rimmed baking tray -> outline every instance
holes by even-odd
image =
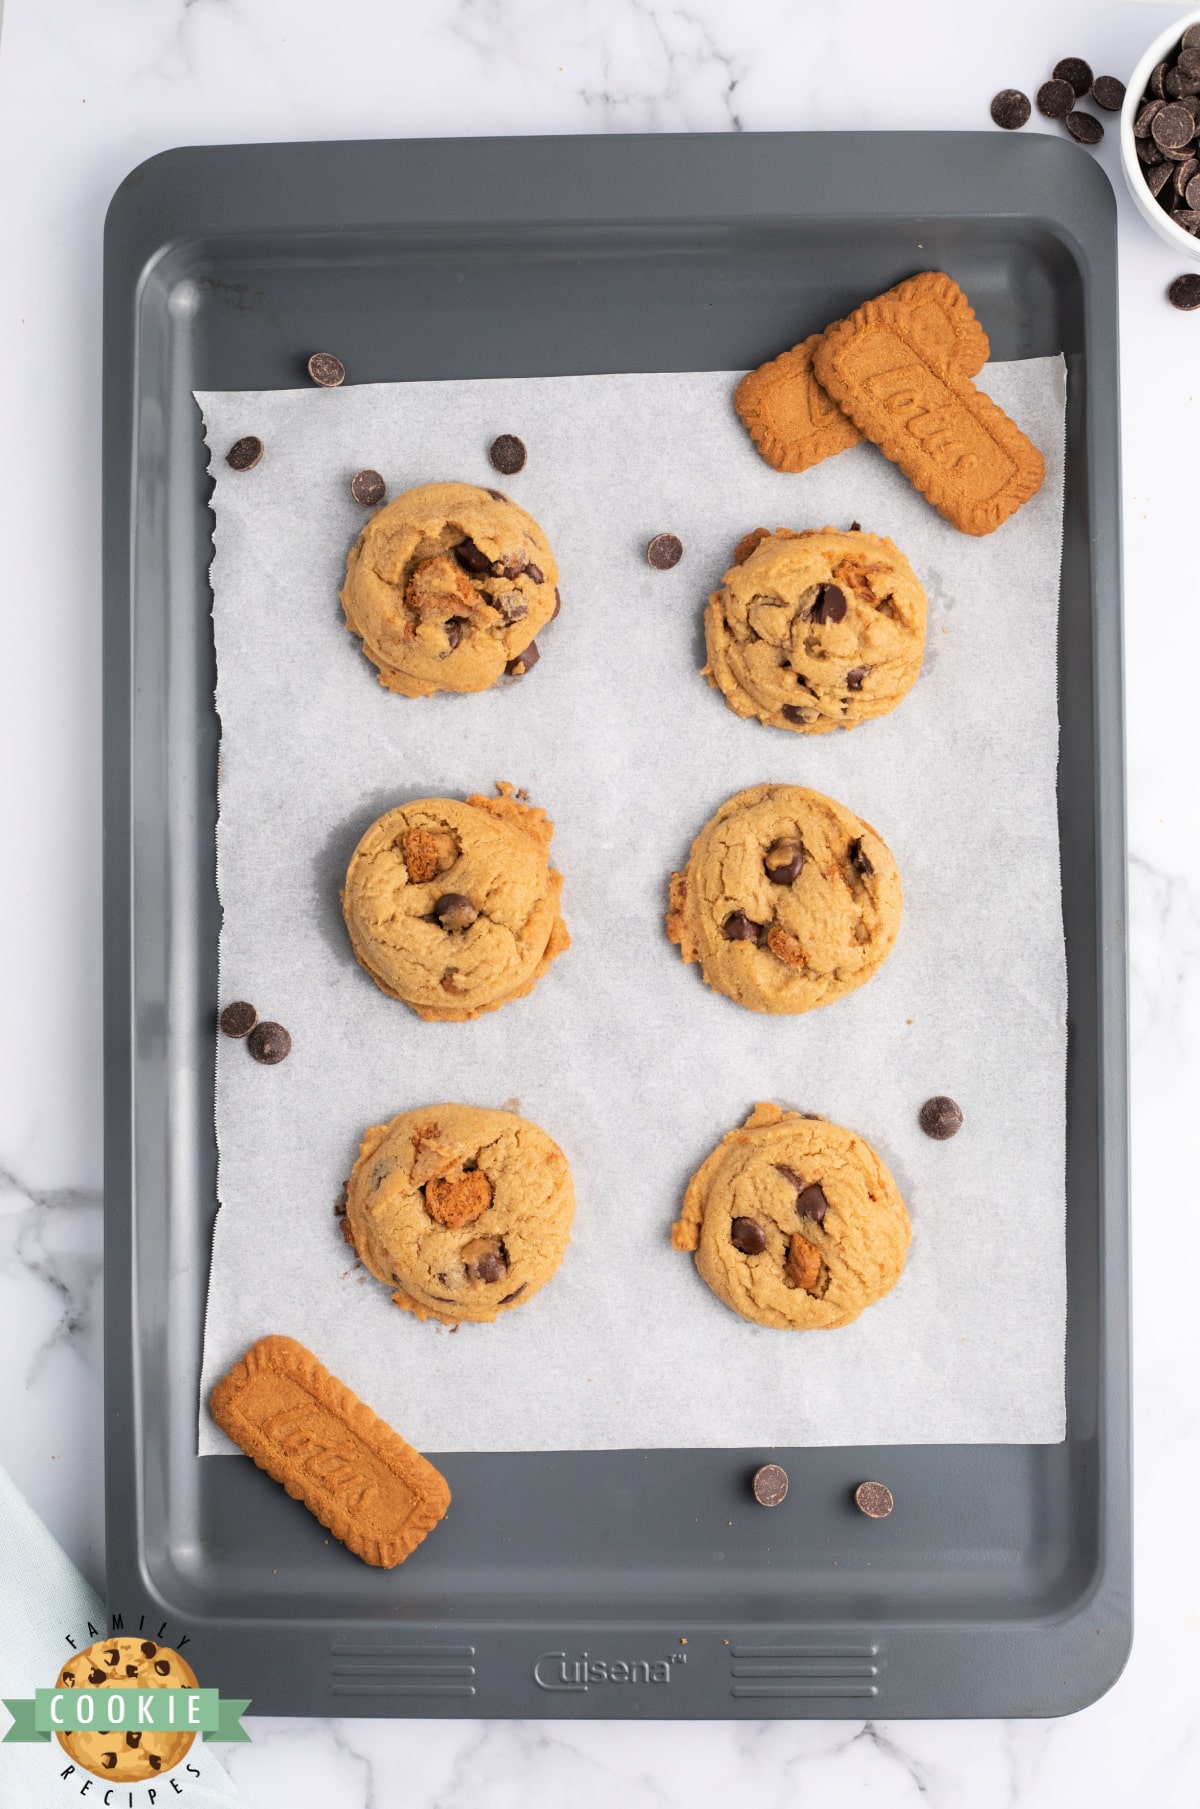
[[[1083,151],[1046,137],[909,133],[410,141],[177,149],[136,168],[114,196],[106,227],[104,497],[107,1526],[109,1601],[187,1628],[203,1678],[265,1713],[692,1717],[997,1716],[1064,1713],[1095,1699],[1119,1674],[1130,1642],[1126,1005],[1115,210],[1108,182]],[[969,295],[1001,360],[1064,352],[1068,363],[1067,477],[1060,615],[1060,823],[1069,986],[1067,1440],[1059,1446],[914,1446],[773,1451],[792,1477],[787,1511],[746,1513],[746,1476],[769,1454],[755,1450],[441,1456],[455,1510],[414,1561],[391,1574],[361,1566],[249,1462],[195,1456],[195,1417],[216,1166],[212,1103],[218,907],[214,870],[217,743],[209,584],[212,514],[194,389],[295,387],[313,346],[339,349],[360,381],[749,367],[919,268],[948,269]],[[851,1505],[852,1486],[868,1476],[889,1482],[899,1506],[887,1522],[869,1523]]]

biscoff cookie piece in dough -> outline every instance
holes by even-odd
[[[539,658],[533,637],[559,612],[558,566],[542,528],[524,509],[497,491],[458,482],[438,482],[407,490],[370,516],[350,551],[341,599],[348,629],[359,637],[385,688],[413,698],[443,691],[470,693],[489,688],[507,671],[520,676]]]
[[[466,1021],[526,994],[571,941],[558,910],[563,878],[548,862],[553,826],[543,810],[517,801],[509,784],[498,782],[498,798],[422,799],[384,813],[363,835],[349,863],[342,899],[344,918],[356,959],[385,994],[406,1004],[425,1020]]]
[[[674,1249],[695,1252],[697,1271],[720,1300],[745,1319],[776,1329],[825,1329],[848,1324],[896,1285],[904,1266],[911,1237],[910,1219],[895,1181],[875,1150],[860,1136],[817,1115],[796,1113],[760,1102],[741,1127],[728,1133],[692,1178],[671,1236]]]
[[[817,792],[797,786],[764,784],[735,794],[713,816],[694,841],[685,869],[671,876],[666,924],[669,939],[678,945],[685,964],[696,962],[709,985],[750,1010],[776,1015],[803,1013],[858,988],[874,974],[894,945],[902,910],[902,886],[894,858],[879,834],[845,806]]]
[[[927,597],[906,556],[888,539],[856,529],[842,531],[828,527],[797,532],[785,529],[744,537],[718,590],[711,594],[705,613],[707,660],[703,673],[738,715],[808,735],[852,727],[893,710],[914,684],[922,665],[927,619]]]
[[[538,1126],[510,1112],[445,1103],[408,1112],[367,1131],[347,1187],[347,1222],[356,1253],[376,1278],[391,1285],[396,1306],[445,1323],[488,1322],[528,1301],[556,1273],[568,1243],[575,1206],[571,1169],[558,1145]]]

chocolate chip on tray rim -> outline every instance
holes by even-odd
[[[755,1473],[752,1479],[752,1491],[756,1500],[763,1507],[772,1508],[781,1504],[788,1493],[788,1477],[786,1471],[779,1464],[769,1463],[760,1467]]]
[[[892,1513],[894,1505],[894,1500],[891,1490],[885,1485],[875,1481],[865,1481],[857,1486],[854,1492],[855,1503],[861,1513],[872,1519],[883,1519]]]
[[[325,352],[315,352],[307,359],[307,370],[312,381],[322,388],[334,388],[340,386],[345,380],[346,372],[342,361],[333,354]]]
[[[527,450],[523,442],[515,435],[506,433],[498,436],[492,443],[489,449],[489,459],[494,468],[503,475],[511,476],[521,471],[527,462]]]

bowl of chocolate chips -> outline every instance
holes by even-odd
[[[1155,231],[1183,256],[1200,262],[1200,13],[1199,9],[1178,20],[1154,40],[1134,70],[1127,87],[1120,125],[1121,159],[1126,181],[1136,206]]]

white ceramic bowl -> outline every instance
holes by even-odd
[[[1180,18],[1153,41],[1137,65],[1129,80],[1120,119],[1120,157],[1126,182],[1135,205],[1157,234],[1183,257],[1200,263],[1200,240],[1179,227],[1160,206],[1146,185],[1142,166],[1137,158],[1133,128],[1148,81],[1155,67],[1173,51],[1189,26],[1200,22],[1200,10],[1195,10]]]

